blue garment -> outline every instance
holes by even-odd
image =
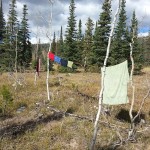
[[[64,59],[61,59],[61,65],[65,67],[67,67],[68,61]]]
[[[1,40],[0,39],[0,44],[4,44],[5,43]]]
[[[2,37],[0,37],[0,44],[4,44]]]
[[[56,62],[60,64],[61,62],[61,58],[55,55],[54,60]]]

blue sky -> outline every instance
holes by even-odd
[[[36,37],[40,38],[41,42],[47,42],[48,40],[46,33],[50,34],[48,28],[48,23],[50,15],[50,5],[49,0],[17,0],[17,6],[16,10],[18,14],[18,18],[21,19],[22,15],[22,12],[23,4],[27,4],[28,10],[28,14],[30,30],[32,34],[31,35],[31,39],[32,43],[36,43],[37,42],[37,38]],[[127,19],[128,17],[127,23],[129,26],[132,15],[133,10],[135,10],[139,23],[139,35],[147,35],[147,33],[150,29],[150,0],[126,0],[126,5]],[[75,0],[75,5],[76,7],[75,12],[77,23],[78,26],[78,20],[81,18],[82,22],[83,32],[85,29],[85,24],[89,16],[93,20],[94,24],[99,18],[99,14],[102,12],[101,11],[102,4],[104,0]],[[69,6],[70,0],[53,0],[54,2],[53,7],[52,32],[52,36],[55,30],[56,36],[57,39],[59,37],[60,27],[62,26],[64,31],[66,29],[69,13]],[[3,9],[5,16],[6,20],[8,13],[10,0],[3,0]],[[112,18],[118,5],[118,0],[112,0]]]
[[[146,32],[150,31],[150,27],[146,26],[148,27],[145,27],[139,28],[139,33],[148,33]]]

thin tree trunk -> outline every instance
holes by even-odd
[[[132,67],[130,75],[130,81],[132,89],[132,99],[131,106],[129,112],[130,119],[131,123],[130,129],[128,133],[128,140],[131,140],[135,141],[135,133],[136,135],[135,128],[135,120],[140,114],[142,108],[147,97],[149,96],[150,92],[150,88],[149,88],[147,93],[143,99],[140,106],[138,113],[137,113],[135,117],[134,115],[134,118],[132,113],[135,100],[135,86],[133,80],[134,64],[133,54],[132,56],[133,52],[133,48],[134,40],[135,35],[134,34],[135,32],[133,28],[133,35],[132,40],[130,44],[130,58],[132,63]]]
[[[49,24],[50,36],[47,35],[47,36],[49,39],[49,53],[51,50],[51,40],[52,26],[52,11],[53,1],[49,0],[51,7],[50,17]],[[47,76],[46,80],[47,90],[47,96],[49,101],[50,101],[50,97],[49,86],[49,68],[50,64],[49,63],[49,59],[47,55]]]
[[[35,57],[35,61],[37,61],[37,58],[38,58],[38,49],[39,49],[40,38],[39,40],[37,36],[36,57]],[[36,82],[37,82],[37,76],[38,76],[38,73],[36,69],[36,72],[35,72],[35,80],[34,80],[34,83],[36,85]],[[37,67],[37,64],[36,64],[36,67]],[[36,68],[37,69],[37,68]]]
[[[47,92],[48,100],[50,100],[50,96],[49,87],[49,59],[47,55],[47,78],[46,78]],[[51,48],[51,43],[49,47],[49,53]]]
[[[15,52],[16,50],[15,63],[15,90],[17,87],[18,76],[17,73],[17,62],[18,52],[17,48],[18,50],[17,43],[18,41],[17,36],[17,32],[16,35],[16,47]]]
[[[84,72],[88,71],[87,70],[87,57],[85,55],[84,62]]]
[[[94,131],[92,140],[90,148],[90,150],[94,150],[94,148],[96,140],[98,128],[98,124],[100,116],[102,105],[102,99],[104,88],[104,81],[106,68],[107,60],[109,56],[110,50],[111,41],[113,34],[113,33],[117,19],[118,13],[119,15],[120,5],[122,0],[119,0],[119,5],[116,12],[113,23],[112,25],[110,34],[107,48],[106,56],[104,62],[103,68],[104,68],[103,70],[101,82],[101,90],[99,96],[99,104],[98,111],[96,117],[96,119],[94,125]]]
[[[130,76],[130,81],[132,89],[132,99],[131,106],[129,112],[129,114],[131,122],[131,132],[133,131],[134,127],[133,115],[132,114],[134,104],[135,96],[135,87],[133,82],[133,78],[134,66],[134,60],[132,55],[133,51],[134,37],[134,28],[133,31],[132,43],[130,43],[130,57],[132,64],[132,66]],[[129,136],[132,136],[130,135],[131,133],[130,133]]]

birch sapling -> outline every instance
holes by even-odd
[[[102,99],[104,88],[104,80],[105,76],[106,66],[110,51],[111,40],[113,35],[114,30],[117,19],[120,9],[120,5],[122,0],[119,0],[119,5],[116,12],[112,25],[110,34],[108,42],[107,50],[106,55],[104,62],[103,68],[104,68],[102,75],[101,84],[101,90],[99,96],[99,104],[98,111],[96,117],[96,119],[94,125],[94,131],[92,140],[90,148],[90,150],[94,150],[94,148],[96,140],[98,128],[98,124],[100,116],[102,105]]]
[[[150,94],[150,87],[147,88],[149,88],[147,93],[144,97],[140,105],[140,107],[137,114],[133,117],[132,111],[133,113],[133,108],[135,100],[135,86],[133,80],[134,64],[133,54],[132,56],[133,52],[133,48],[134,40],[135,35],[134,34],[135,32],[133,28],[133,34],[132,39],[130,45],[130,57],[132,64],[132,66],[130,76],[130,81],[132,89],[132,99],[130,108],[129,113],[131,123],[130,128],[128,134],[128,139],[126,140],[132,141],[136,141],[135,136],[136,132],[135,127],[135,119],[140,115],[141,111],[142,108],[146,99]]]
[[[50,16],[49,23],[49,28],[50,34],[48,35],[47,33],[47,36],[49,40],[49,48],[48,52],[52,51],[51,50],[51,44],[52,40],[51,40],[52,26],[52,9],[54,1],[50,0],[49,1],[51,8]],[[50,64],[49,63],[49,59],[47,55],[47,76],[46,80],[47,92],[48,99],[50,102],[50,98],[49,85],[49,70],[50,72],[49,68]]]
[[[18,38],[18,33],[16,33],[16,46],[15,50],[16,54],[15,59],[15,90],[17,87],[18,76],[17,73],[18,75],[17,70],[17,66],[18,52],[18,44],[17,46]]]

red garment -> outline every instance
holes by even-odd
[[[54,57],[55,55],[51,52],[49,52],[48,55],[49,59],[53,61],[54,61]]]
[[[36,71],[39,77],[40,67],[40,60],[41,59],[37,58]]]

